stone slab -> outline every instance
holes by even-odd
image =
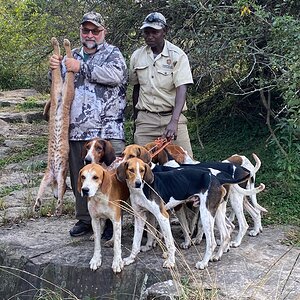
[[[37,290],[49,285],[52,289],[56,285],[74,294],[77,298],[107,296],[117,299],[140,299],[143,290],[155,283],[171,279],[175,280],[179,279],[190,278],[190,284],[194,289],[215,291],[220,299],[300,299],[300,272],[299,249],[283,244],[286,232],[293,229],[289,227],[268,227],[257,237],[246,237],[240,248],[232,248],[229,252],[224,254],[220,262],[211,262],[207,270],[196,270],[194,266],[204,253],[205,241],[199,246],[193,246],[187,250],[177,250],[177,268],[171,272],[162,268],[162,250],[158,247],[146,253],[139,253],[137,261],[133,265],[125,267],[121,274],[114,275],[111,268],[113,249],[102,247],[103,255],[103,265],[95,272],[89,271],[89,264],[93,251],[93,242],[86,236],[78,238],[70,238],[68,231],[76,220],[65,216],[58,218],[54,217],[32,219],[17,225],[0,227],[0,289],[0,298],[5,299],[3,294],[12,296],[20,292],[29,293],[31,283]],[[132,240],[133,230],[128,221],[123,230],[122,251],[124,256],[128,255]],[[17,280],[13,289],[5,279],[10,268],[18,268],[14,272],[29,282]],[[174,234],[177,244],[181,242],[179,227],[174,229]],[[15,275],[10,275],[10,281],[16,281]]]

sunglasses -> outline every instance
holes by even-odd
[[[157,17],[156,17],[155,13],[151,14],[145,19],[145,22],[154,23],[154,22],[164,24],[162,25],[166,26],[166,23],[162,20]]]
[[[83,34],[89,34],[90,31],[94,36],[100,35],[98,34],[104,30],[105,29],[98,30],[100,29],[93,29],[81,28],[82,35]]]

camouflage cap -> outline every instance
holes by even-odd
[[[146,17],[144,20],[143,25],[139,28],[141,29],[145,29],[143,28],[150,27],[159,30],[165,28],[167,25],[165,17],[160,13],[158,12],[153,12],[146,16]]]
[[[89,22],[93,24],[98,27],[104,27],[104,20],[100,14],[92,11],[92,12],[85,13],[82,19],[81,24],[86,23],[84,22]]]

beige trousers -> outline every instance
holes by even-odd
[[[153,113],[146,111],[139,111],[137,117],[135,121],[135,127],[136,127],[134,135],[134,143],[141,145],[144,145],[150,142],[152,142],[159,137],[161,137],[167,125],[171,119],[172,114],[166,115],[162,115],[158,113]],[[188,152],[188,153],[192,158],[193,156],[190,140],[187,128],[187,120],[185,116],[181,114],[178,124],[178,128],[177,139],[172,141],[173,143],[178,145]]]

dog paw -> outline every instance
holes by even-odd
[[[92,234],[89,239],[89,240],[94,241],[95,239],[95,238],[94,234]]]
[[[124,263],[122,259],[120,258],[116,259],[114,259],[112,264],[112,268],[114,273],[118,273],[122,271],[124,267]]]
[[[98,269],[101,266],[102,262],[101,256],[97,257],[93,256],[93,257],[90,262],[90,269],[94,271]]]
[[[199,261],[198,261],[195,266],[196,268],[201,270],[205,269],[208,265],[208,263],[207,262]]]
[[[182,249],[186,249],[190,248],[191,244],[190,242],[183,242],[180,244],[180,248]]]
[[[175,262],[171,259],[168,259],[164,261],[163,266],[165,268],[173,268],[175,266]]]
[[[140,251],[142,252],[146,252],[152,249],[152,246],[150,245],[146,245],[148,244],[145,245],[140,247]]]
[[[249,236],[257,236],[259,234],[259,230],[250,230],[249,232]]]
[[[236,248],[240,246],[241,242],[242,241],[233,241],[231,242],[230,243],[230,247]]]
[[[114,242],[113,238],[109,240],[104,243],[104,247],[111,248],[114,246]]]
[[[135,258],[130,256],[123,259],[123,261],[124,265],[128,265],[132,264],[135,260]]]
[[[220,260],[222,258],[217,254],[215,255],[214,255],[210,258],[210,262],[211,261],[215,262]]]
[[[197,245],[199,245],[201,243],[202,239],[202,237],[200,238],[193,238],[192,240],[192,244]]]

